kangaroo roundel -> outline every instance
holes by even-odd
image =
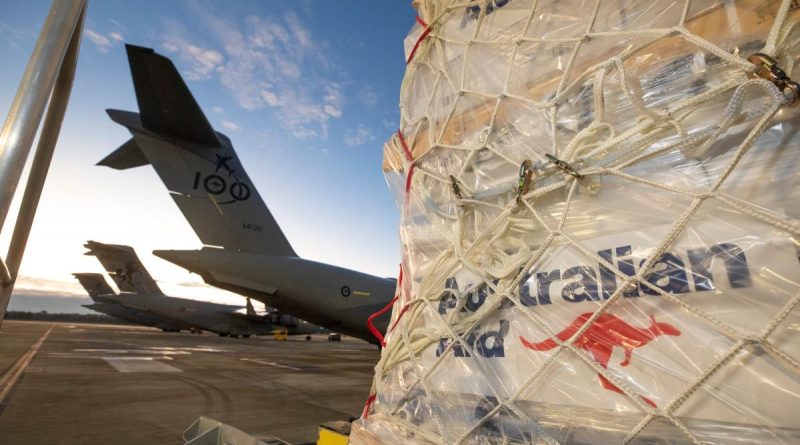
[[[634,350],[645,346],[659,336],[679,336],[682,332],[670,324],[656,321],[654,316],[650,315],[651,325],[642,328],[633,326],[615,315],[605,313],[596,318],[578,337],[572,340],[576,333],[584,327],[594,313],[580,314],[570,325],[555,336],[558,341],[552,338],[547,339],[540,342],[531,342],[520,335],[520,341],[525,347],[534,351],[550,351],[562,345],[567,347],[571,339],[571,345],[589,353],[602,368],[607,369],[612,354],[615,347],[620,348],[624,351],[624,359],[619,365],[623,367],[630,365]],[[623,394],[622,390],[608,380],[605,376],[598,374],[601,386],[606,389]],[[654,407],[657,405],[650,399],[642,397],[645,402]]]

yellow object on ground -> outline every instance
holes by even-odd
[[[342,421],[333,421],[320,425],[317,445],[347,445],[349,441],[350,423]]]

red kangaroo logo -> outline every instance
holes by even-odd
[[[679,336],[682,332],[670,324],[656,321],[653,315],[650,315],[651,325],[645,328],[640,328],[632,326],[623,320],[611,314],[604,313],[597,318],[590,327],[586,330],[575,341],[573,345],[589,352],[597,363],[606,369],[614,347],[623,347],[626,356],[619,366],[625,367],[629,364],[632,356],[633,350],[644,346],[657,337],[662,335]],[[568,327],[555,336],[562,342],[567,341],[581,328],[592,315],[592,313],[582,313]],[[537,351],[545,351],[555,349],[559,344],[553,339],[549,339],[536,343],[532,343],[520,336],[521,343],[527,348]],[[605,389],[620,393],[624,392],[602,375],[598,374],[601,386]],[[655,408],[656,404],[648,398],[639,396],[647,403]]]

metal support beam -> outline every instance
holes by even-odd
[[[0,266],[0,328],[8,305],[50,164],[70,95],[76,68],[87,1],[83,0],[64,1],[54,0],[32,55],[27,66],[10,111],[0,136],[0,229],[5,221],[46,105],[47,111],[5,260]]]

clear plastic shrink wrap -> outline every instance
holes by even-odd
[[[800,138],[794,84],[781,77],[778,66],[793,78],[800,39],[794,2],[770,0],[716,1],[587,1],[517,0],[471,1],[421,0],[415,3],[420,18],[406,40],[407,72],[401,88],[401,129],[385,146],[384,171],[403,211],[400,226],[403,256],[392,320],[364,415],[354,425],[351,443],[720,444],[800,444],[800,260]]]

